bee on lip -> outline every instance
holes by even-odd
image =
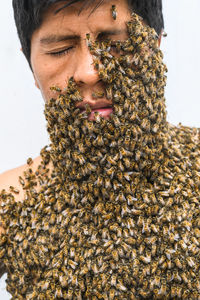
[[[175,127],[167,122],[164,94],[166,68],[162,61],[163,56],[157,45],[157,36],[154,30],[143,24],[139,16],[133,13],[132,20],[127,25],[129,36],[127,41],[118,42],[117,46],[124,57],[116,55],[112,50],[112,41],[93,42],[88,34],[86,38],[89,48],[94,58],[94,65],[105,84],[105,92],[97,92],[92,98],[97,99],[105,96],[108,100],[112,100],[114,114],[106,121],[97,112],[95,121],[88,121],[89,107],[81,114],[76,105],[82,101],[81,94],[72,77],[62,95],[52,99],[46,104],[45,113],[51,144],[41,151],[42,161],[35,173],[30,169],[20,176],[19,181],[24,192],[21,202],[15,202],[15,187],[11,187],[9,191],[1,191],[1,221],[6,232],[0,236],[0,258],[8,269],[7,288],[14,298],[25,299],[101,299],[139,299],[143,298],[168,299],[175,297],[182,299],[198,299],[200,282],[199,273],[199,240],[200,236],[199,201],[200,158],[199,129],[181,126]],[[111,7],[114,21],[117,16],[115,7]],[[48,166],[52,163],[53,169]]]

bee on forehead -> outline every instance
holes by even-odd
[[[91,49],[92,48],[92,44],[90,35],[88,32],[86,35],[86,40],[87,46]]]
[[[117,12],[116,7],[115,5],[112,5],[111,10],[111,12],[113,20],[116,20],[117,16]]]

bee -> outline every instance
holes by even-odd
[[[60,92],[62,91],[61,88],[60,88],[57,86],[54,86],[50,87],[50,89],[51,91]]]
[[[112,185],[109,177],[105,177],[105,188],[107,189],[111,189],[112,187]]]
[[[102,187],[104,182],[104,179],[102,175],[99,175],[95,183],[94,181],[94,184],[97,185],[97,187]]]
[[[185,227],[189,232],[191,230],[192,226],[191,222],[187,221],[189,220],[185,220],[182,222],[182,226]]]
[[[93,92],[92,94],[92,98],[95,99],[103,98],[104,96],[104,92],[100,91],[98,92]]]
[[[191,241],[197,246],[199,246],[200,245],[198,240],[194,237],[191,237]]]
[[[108,100],[112,100],[113,96],[113,92],[111,87],[106,87],[106,97]]]
[[[120,105],[115,105],[114,107],[114,111],[118,117],[121,117],[123,113],[123,107]]]
[[[115,173],[115,167],[113,166],[109,168],[109,170],[108,168],[106,172],[108,176],[109,176],[112,180]]]
[[[121,102],[122,96],[121,92],[119,90],[115,91],[115,92],[113,96],[114,103],[118,103]]]
[[[24,179],[20,176],[19,177],[19,182],[23,187],[25,184],[25,183]]]
[[[151,262],[151,254],[150,253],[146,256],[141,255],[139,258],[143,263],[148,264]]]
[[[110,144],[110,145],[111,148],[115,148],[117,146],[117,142],[116,141],[112,141]]]
[[[76,268],[78,264],[78,263],[70,259],[68,260],[68,264],[72,269],[76,269]]]
[[[130,159],[128,157],[124,157],[123,160],[124,164],[127,169],[129,169],[131,165]]]
[[[121,291],[127,291],[127,288],[122,284],[123,283],[118,280],[118,282],[116,286],[117,289]]]
[[[9,187],[9,188],[11,192],[16,193],[14,194],[19,194],[20,191],[18,191],[20,190],[12,186]]]
[[[30,293],[31,292],[27,293],[27,297],[26,295],[27,299],[28,300],[30,300],[38,297],[38,293],[35,291],[32,292]]]
[[[173,198],[170,197],[167,201],[166,204],[167,207],[171,207],[172,206],[174,201]]]
[[[186,261],[189,266],[189,267],[193,268],[195,265],[196,264],[194,258],[192,257],[188,257],[187,256]]]
[[[49,223],[52,225],[54,225],[56,221],[56,214],[54,213],[53,212],[50,216]]]
[[[62,288],[60,286],[56,286],[55,291],[55,295],[54,293],[56,300],[58,298],[62,298],[63,297]]]
[[[91,49],[92,46],[90,34],[88,33],[86,33],[86,42],[87,46]]]
[[[163,37],[167,37],[167,33],[164,31],[163,30],[162,35]]]
[[[75,256],[75,248],[73,247],[71,248],[70,249],[69,254],[71,258],[74,258]]]
[[[73,286],[77,286],[78,284],[78,279],[76,274],[73,274],[71,278],[72,287]],[[93,271],[94,271],[94,270],[93,269]]]
[[[199,292],[200,290],[200,281],[198,279],[196,282],[196,287],[198,290]]]
[[[94,112],[95,120],[97,123],[100,123],[102,118],[100,114],[98,113],[100,112]]]
[[[194,228],[194,233],[197,239],[198,238],[200,237],[200,229],[198,228]]]
[[[195,255],[199,252],[199,248],[198,247],[197,248],[195,244],[191,244],[188,248],[190,252],[194,255]]]
[[[1,248],[3,249],[0,249],[0,258],[1,260],[4,256],[6,252],[5,248]]]
[[[96,139],[93,144],[96,146],[96,145],[100,147],[104,145],[104,140],[102,136],[103,135],[98,135]]]
[[[119,149],[120,160],[121,159],[123,158],[124,159],[127,157],[132,157],[133,155],[133,153],[127,150],[122,147]]]
[[[109,292],[109,299],[111,299],[111,300],[115,298],[116,292],[116,290],[112,288],[111,288]]]
[[[114,5],[112,5],[111,10],[111,12],[113,20],[116,20],[117,16],[116,6]]]
[[[151,230],[149,226],[149,224],[146,220],[146,223],[145,221],[143,222],[142,233],[143,233],[147,234],[151,232]]]
[[[128,205],[134,205],[136,201],[137,203],[138,199],[134,197],[129,194],[129,196],[128,194],[126,198],[128,202]]]
[[[17,233],[15,236],[14,240],[20,242],[22,242],[24,240],[25,236],[22,234],[24,233],[18,232]]]
[[[45,289],[45,291],[49,288],[50,282],[50,280],[45,280],[41,282],[41,290],[44,291]]]

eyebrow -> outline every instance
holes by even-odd
[[[40,39],[40,43],[43,45],[47,45],[64,41],[81,39],[80,38],[80,36],[76,35],[66,35],[68,34],[62,35],[57,35],[51,34],[51,35],[44,37]],[[98,36],[111,35],[118,35],[125,32],[123,31],[125,30],[118,29],[114,29],[112,30],[103,30],[103,31],[98,33]]]
[[[78,39],[80,37],[76,35],[55,35],[51,34],[51,35],[41,38],[40,41],[41,44],[46,45],[60,42],[70,40]]]

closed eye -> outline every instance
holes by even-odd
[[[69,53],[73,48],[72,46],[70,47],[69,47],[65,49],[58,51],[53,52],[49,52],[48,55],[55,56],[60,56],[58,57],[63,56]]]

